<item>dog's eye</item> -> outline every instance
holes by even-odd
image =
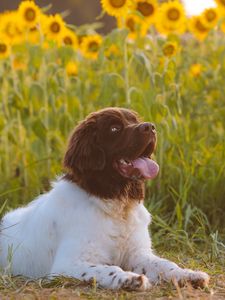
[[[111,133],[116,133],[120,131],[121,130],[121,126],[119,125],[112,125],[110,128]]]

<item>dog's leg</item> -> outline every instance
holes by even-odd
[[[87,244],[78,244],[77,241],[71,240],[65,240],[60,246],[54,258],[54,261],[49,275],[50,277],[63,275],[64,276],[73,277],[82,281],[88,282],[94,280],[100,286],[105,288],[114,289],[118,289],[122,288],[124,289],[140,291],[144,291],[150,288],[151,286],[148,279],[145,275],[139,274],[132,272],[126,272],[117,266],[96,263],[98,260],[101,261],[101,258],[93,255],[92,253],[93,249],[89,249]],[[93,256],[95,260],[95,263],[91,263],[93,260]]]
[[[148,279],[145,275],[142,275],[131,272],[127,272],[123,271],[120,267],[96,264],[92,264],[85,262],[79,262],[77,263],[71,262],[67,264],[61,265],[56,265],[52,268],[51,277],[54,276],[61,275],[66,276],[73,277],[82,281],[90,282],[93,280],[95,280],[97,284],[104,288],[115,289],[119,289],[121,288],[129,290],[143,291],[148,290],[151,286]]]
[[[195,271],[188,269],[184,269],[180,268],[177,264],[166,259],[161,258],[151,253],[144,253],[139,250],[137,253],[130,258],[130,264],[129,268],[134,272],[139,274],[143,274],[148,277],[151,283],[155,284],[161,281],[173,281],[177,282],[181,286],[187,282],[191,283],[195,287],[206,287],[209,281],[209,277],[206,273],[199,271]]]

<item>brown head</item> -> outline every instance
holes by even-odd
[[[64,165],[68,171],[64,178],[75,182],[89,193],[104,199],[120,199],[141,200],[144,196],[144,188],[143,184],[145,179],[153,179],[158,173],[158,165],[149,158],[156,147],[156,132],[154,124],[140,122],[138,115],[133,111],[122,108],[107,108],[91,114],[77,126],[71,136],[67,150],[64,159]]]

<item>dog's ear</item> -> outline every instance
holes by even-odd
[[[96,125],[95,121],[89,120],[85,120],[80,124],[76,127],[69,141],[69,145],[64,157],[64,166],[72,171],[77,169],[81,172],[91,170],[102,170],[105,165],[105,156],[104,152],[96,143]]]

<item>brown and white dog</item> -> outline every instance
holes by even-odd
[[[135,112],[121,108],[107,108],[91,114],[77,126],[71,136],[64,160],[67,173],[53,184],[53,188],[47,193],[42,195],[25,207],[12,211],[5,215],[2,221],[0,231],[0,266],[14,275],[22,275],[34,278],[59,275],[70,276],[81,280],[88,281],[94,278],[99,285],[106,288],[115,289],[124,288],[132,290],[147,290],[154,284],[164,281],[175,280],[179,283],[189,282],[196,286],[204,287],[210,279],[206,273],[181,268],[174,263],[156,256],[151,249],[151,240],[148,230],[151,217],[143,205],[144,193],[144,179],[154,179],[158,172],[158,165],[150,158],[156,146],[156,133],[155,126],[150,123],[142,123]]]

